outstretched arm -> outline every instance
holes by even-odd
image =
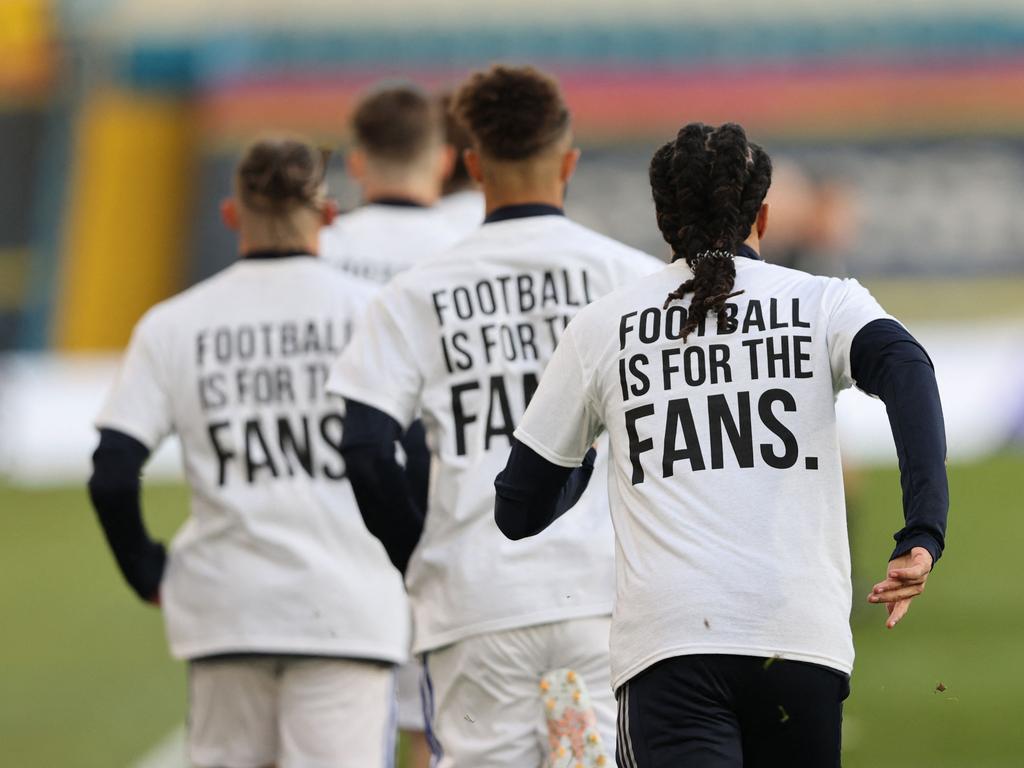
[[[342,447],[348,475],[363,519],[368,530],[382,542],[393,564],[404,573],[411,555],[422,533],[429,457],[425,458],[426,446],[422,439],[422,431],[408,430],[402,443],[407,456],[408,472],[400,465],[396,456],[395,443],[404,437],[401,428],[396,420],[382,411],[355,400],[346,400],[346,416]]]
[[[124,577],[133,590],[144,600],[159,604],[159,589],[166,561],[166,554],[163,545],[150,539],[143,522],[140,499],[141,472],[150,452],[142,443],[126,434],[112,429],[100,429],[100,444],[93,455],[93,473],[88,484],[89,494],[109,545]]]
[[[900,324],[884,318],[869,323],[856,334],[850,349],[851,374],[860,389],[881,399],[885,404],[899,460],[905,524],[895,535],[896,545],[891,557],[886,579],[873,588],[869,601],[887,604],[890,614],[887,624],[891,629],[905,615],[913,598],[922,592],[930,570],[943,552],[949,502],[946,469],[946,446],[942,409],[932,363],[922,346]]]

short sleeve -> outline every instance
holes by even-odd
[[[827,330],[828,349],[834,387],[837,392],[850,387],[854,383],[851,372],[850,353],[852,342],[857,333],[868,323],[881,319],[892,319],[867,290],[855,279],[836,281],[841,286],[835,297],[829,316]]]
[[[345,398],[362,402],[392,416],[405,430],[417,416],[423,379],[407,338],[416,328],[403,329],[389,307],[396,294],[388,288],[374,298],[357,324],[353,338],[333,366],[327,384],[327,391]]]
[[[171,344],[161,344],[159,329],[154,323],[151,315],[147,315],[137,324],[125,354],[115,382],[95,423],[98,428],[114,429],[135,438],[152,451],[174,430],[169,382],[165,376],[166,362],[160,359],[160,350],[171,349]]]
[[[544,371],[538,387],[515,433],[515,437],[551,463],[566,467],[578,467],[602,428],[601,422],[592,405],[584,369],[570,324],[562,335],[551,359]]]

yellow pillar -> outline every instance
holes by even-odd
[[[86,102],[77,124],[70,190],[70,208],[62,256],[62,271],[55,329],[57,347],[64,350],[117,349],[124,345],[136,320],[153,304],[180,289],[187,251],[194,154],[193,127],[187,105],[171,97],[105,90]]]

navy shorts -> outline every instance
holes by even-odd
[[[830,768],[840,767],[842,704],[849,694],[849,677],[835,670],[810,663],[732,655],[691,655],[666,659],[641,672],[618,689],[617,765],[621,768]]]

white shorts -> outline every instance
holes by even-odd
[[[198,660],[189,663],[189,692],[190,696],[188,746],[190,760],[199,768],[370,768],[384,768],[393,764],[395,727],[394,716],[394,671],[389,665],[341,659],[270,656],[242,656]]]
[[[576,671],[587,685],[598,722],[598,730],[610,756],[614,750],[616,706],[610,680],[609,649],[610,616],[571,620],[475,636],[424,655],[426,704],[431,745],[440,758],[436,768],[536,768],[548,758],[548,739],[540,683],[544,673],[565,667]]]
[[[425,730],[421,689],[423,670],[421,662],[417,659],[413,659],[398,668],[396,675],[398,726],[401,730],[422,732]]]

